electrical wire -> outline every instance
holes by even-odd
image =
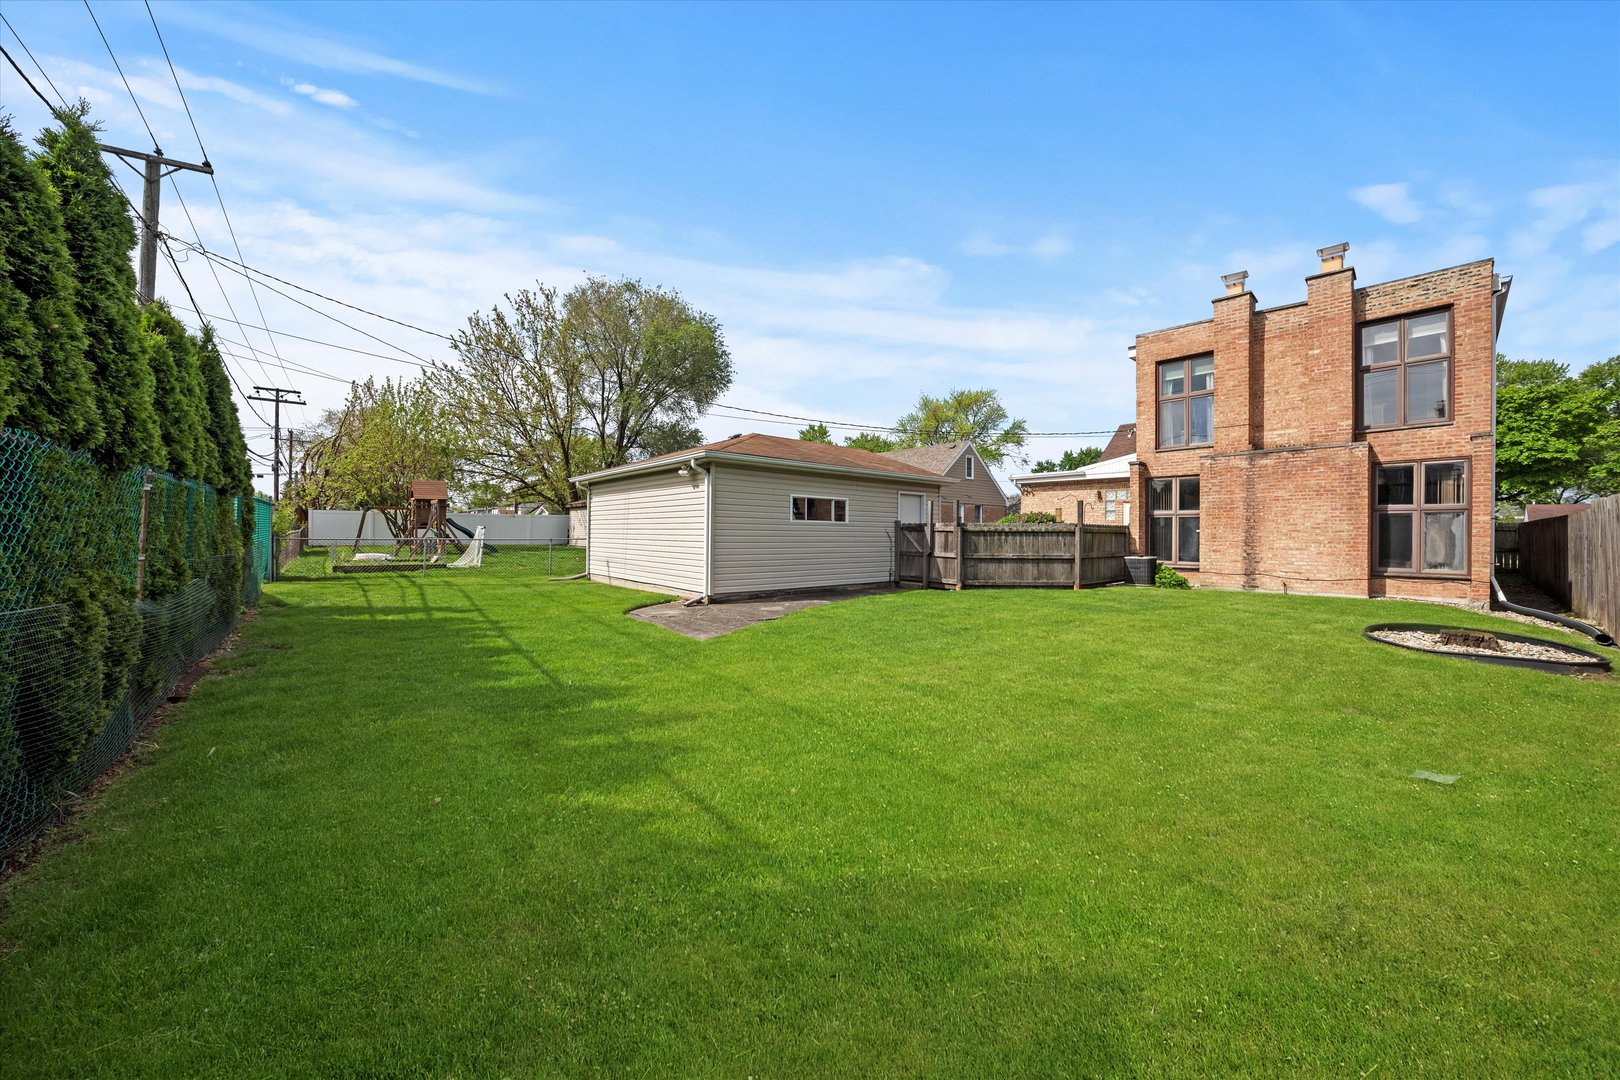
[[[192,127],[202,156],[202,164],[206,166],[210,164],[195,120],[162,35],[159,29],[149,0],[143,0],[153,28],[159,42],[181,101]]]
[[[230,314],[229,321],[241,329],[244,325],[237,316],[232,302],[213,263],[205,260],[222,298]],[[197,241],[197,247],[201,247],[200,233],[178,186],[171,176],[170,186]],[[261,356],[249,339],[245,344],[261,371],[262,375],[267,382],[273,381]],[[178,243],[189,247],[185,241],[175,238]],[[248,338],[246,331],[242,329],[243,338]],[[197,303],[193,296],[192,301],[195,307]]]
[[[159,236],[163,249],[177,278],[195,307],[196,301],[191,289],[182,272],[166,237]],[[246,403],[249,409],[261,422],[265,422],[265,418],[258,411],[232,373],[228,365],[222,365],[236,390]]]
[[[239,273],[250,272],[307,294],[383,321],[390,322],[405,328],[447,341],[454,342],[453,336],[429,329],[332,297],[313,289],[294,283],[242,262],[234,262]],[[212,252],[205,252],[209,257],[232,263],[230,259]]]
[[[155,155],[162,156],[162,152],[157,139],[116,57],[105,34],[102,29],[88,0],[83,0],[84,5],[92,20],[120,77],[143,124],[151,138]]]
[[[420,367],[430,367],[435,366],[419,355],[404,348],[359,328],[333,315],[266,284],[264,287],[273,293],[291,301],[333,322],[370,339],[395,350],[415,360]],[[199,245],[197,249],[205,258],[211,261],[218,261],[228,269],[252,280],[249,274],[239,267],[245,265],[236,263],[226,257],[220,256]],[[399,322],[385,317],[348,304],[342,304],[342,306],[361,311],[391,322]],[[449,336],[424,330],[420,332],[453,341]],[[299,291],[312,292],[308,289]],[[402,323],[400,325],[410,325]],[[415,327],[411,329],[420,329]]]
[[[273,330],[251,324],[242,324],[255,329],[259,329],[276,336],[318,345],[333,349],[420,368],[433,368],[438,365],[431,361],[424,363],[400,358],[314,338],[279,330]],[[195,314],[205,318],[222,318],[209,313],[197,311]]]
[[[0,12],[0,20],[12,34],[30,60],[39,71],[41,76],[61,101],[64,109],[70,108],[66,99],[55,85],[43,67],[33,55],[3,12]],[[6,58],[28,86],[54,115],[56,108],[37,88],[29,77],[8,53],[4,53]],[[0,53],[5,50],[0,46]]]
[[[203,160],[202,165],[212,167],[196,121],[179,79],[149,0],[143,0],[155,35],[158,40],[182,104],[194,133]],[[234,247],[241,258],[241,250],[216,177],[213,172],[209,170],[208,175]],[[200,246],[201,238],[177,184],[171,178],[171,188],[179,199]],[[273,337],[267,337],[272,352],[281,367],[283,375],[292,381]],[[249,288],[262,324],[267,322],[260,302],[250,278]],[[266,380],[271,379],[257,350],[249,342],[247,346],[264,373]],[[234,307],[226,295],[227,308],[234,314]],[[249,337],[244,329],[243,334],[245,338]],[[214,275],[218,285],[217,271]],[[224,296],[223,285],[219,286]],[[238,319],[237,326],[242,326]]]

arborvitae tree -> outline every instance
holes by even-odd
[[[27,314],[27,299],[10,281],[8,265],[0,244],[0,424],[7,423],[15,413],[21,400],[21,386],[25,380],[25,373],[32,373],[36,379],[40,370],[36,342]],[[0,207],[5,203],[5,193],[0,191]]]
[[[155,380],[154,401],[169,471],[178,477],[205,480],[218,471],[217,452],[208,438],[206,421],[208,410],[201,380],[195,342],[161,300],[143,308],[141,325],[146,332],[148,362]]]
[[[135,273],[130,256],[137,239],[135,225],[97,146],[98,125],[87,122],[88,105],[81,101],[74,111],[58,114],[60,128],[43,130],[38,141],[44,153],[36,159],[58,194],[78,287],[78,308],[88,340],[88,356],[93,372],[97,406],[105,428],[104,439],[92,449],[102,462],[116,470],[141,465],[163,466],[162,446],[153,402],[154,382],[141,337]]]
[[[0,368],[5,369],[6,399],[14,402],[3,421],[74,447],[95,446],[103,439],[103,426],[95,405],[84,330],[77,309],[76,292],[58,199],[39,166],[28,158],[7,117],[0,117],[0,251],[9,281],[26,299],[25,317],[31,333],[0,338]]]
[[[251,493],[252,476],[247,451],[223,358],[219,352],[211,325],[205,324],[197,350],[209,413],[209,435],[219,459],[219,480],[214,483],[223,495],[247,495]]]

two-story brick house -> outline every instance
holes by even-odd
[[[1492,564],[1495,344],[1512,279],[1499,277],[1488,260],[1360,288],[1340,246],[1320,250],[1321,272],[1307,278],[1307,300],[1264,310],[1246,288],[1247,273],[1229,275],[1210,319],[1139,335],[1133,350],[1137,385],[1137,459],[1131,467],[1132,548],[1176,567],[1198,584],[1216,587],[1487,602]]]

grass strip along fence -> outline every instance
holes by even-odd
[[[125,755],[188,669],[225,639],[244,607],[256,603],[270,555],[269,504],[263,499],[220,495],[211,486],[147,469],[108,472],[83,453],[17,429],[0,429],[0,859],[10,855],[56,820],[64,807]],[[145,509],[145,559],[140,559],[143,505]]]

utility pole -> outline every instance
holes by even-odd
[[[144,184],[141,213],[142,223],[138,269],[138,297],[141,304],[149,304],[154,300],[161,182],[163,178],[179,170],[188,170],[211,175],[215,172],[208,160],[199,165],[165,157],[157,146],[150,154],[98,143],[99,150],[130,160],[138,160],[144,163],[142,173]]]
[[[258,386],[251,387],[260,394],[269,396],[249,395],[247,400],[271,403],[274,407],[272,453],[273,457],[272,474],[273,478],[272,491],[272,500],[277,501],[282,497],[280,480],[281,472],[281,439],[280,408],[283,403],[299,405],[304,405],[299,391],[295,390]],[[289,478],[292,463],[289,455]],[[291,446],[289,431],[289,452]]]
[[[296,477],[295,437],[296,433],[295,428],[289,427],[287,434],[287,467],[286,496],[290,497],[293,489]]]

